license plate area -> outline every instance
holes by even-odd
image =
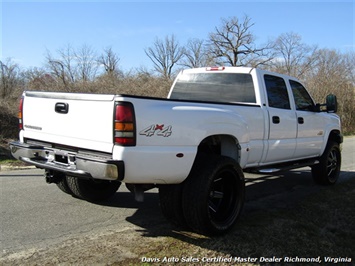
[[[68,156],[57,154],[55,154],[55,159],[53,160],[57,163],[60,163],[68,165],[69,164],[68,157]]]
[[[52,161],[55,163],[67,166],[74,165],[76,164],[76,158],[75,154],[70,153],[66,152],[59,150],[61,151],[56,150],[58,151],[54,151],[54,154],[52,154],[52,159],[48,161]],[[51,157],[50,155],[49,157]]]

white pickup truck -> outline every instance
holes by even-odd
[[[115,194],[122,182],[135,194],[137,200],[142,200],[144,191],[158,186],[162,213],[173,223],[204,234],[221,234],[232,228],[241,212],[244,201],[245,185],[243,171],[257,171],[263,173],[272,173],[282,170],[310,166],[315,183],[332,186],[337,180],[340,172],[342,135],[339,116],[335,115],[337,104],[335,95],[327,95],[326,104],[316,104],[301,83],[295,78],[254,68],[234,67],[208,67],[181,71],[174,82],[167,99],[119,95],[85,94],[25,91],[20,102],[19,119],[19,141],[10,144],[12,154],[16,158],[45,170],[45,175],[47,183],[56,183],[61,190],[76,197],[90,201],[105,200]]]

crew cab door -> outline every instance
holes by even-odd
[[[293,156],[296,148],[297,126],[297,119],[295,111],[291,109],[290,97],[285,80],[281,77],[270,75],[264,75],[264,79],[268,102],[269,125],[268,146],[268,150],[266,158],[264,162],[266,163],[271,162],[277,162],[286,161],[294,157]]]
[[[303,85],[296,81],[290,79],[289,82],[290,87],[291,87],[294,100],[297,119],[297,139],[296,150],[294,156],[296,158],[314,157],[320,154],[324,136],[324,130],[327,122],[326,121],[323,114],[315,111],[315,105],[313,100]]]

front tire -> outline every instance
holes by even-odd
[[[210,155],[198,155],[191,172],[185,183],[183,192],[182,205],[185,219],[188,225],[194,230],[199,233],[210,235],[216,235],[223,234],[230,230],[234,225],[242,210],[245,196],[245,185],[244,176],[241,168],[236,161],[229,157]]]
[[[341,160],[341,154],[338,142],[329,141],[323,154],[320,158],[320,163],[312,167],[312,176],[314,180],[317,184],[324,185],[334,185],[338,179],[340,174]]]
[[[119,188],[121,183],[116,181],[95,180],[89,179],[83,179],[71,176],[67,176],[66,179],[68,185],[74,196],[91,202],[97,202],[106,200],[113,196]]]

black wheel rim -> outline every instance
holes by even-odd
[[[238,186],[238,177],[232,169],[225,169],[215,176],[212,182],[209,195],[208,204],[209,214],[213,223],[218,226],[228,226],[235,221],[238,215],[239,204],[240,202],[238,199],[239,195]]]
[[[339,170],[339,155],[337,150],[336,149],[332,149],[329,153],[327,160],[327,167],[326,165],[327,171],[327,175],[329,180],[332,181],[336,180],[338,176]]]

